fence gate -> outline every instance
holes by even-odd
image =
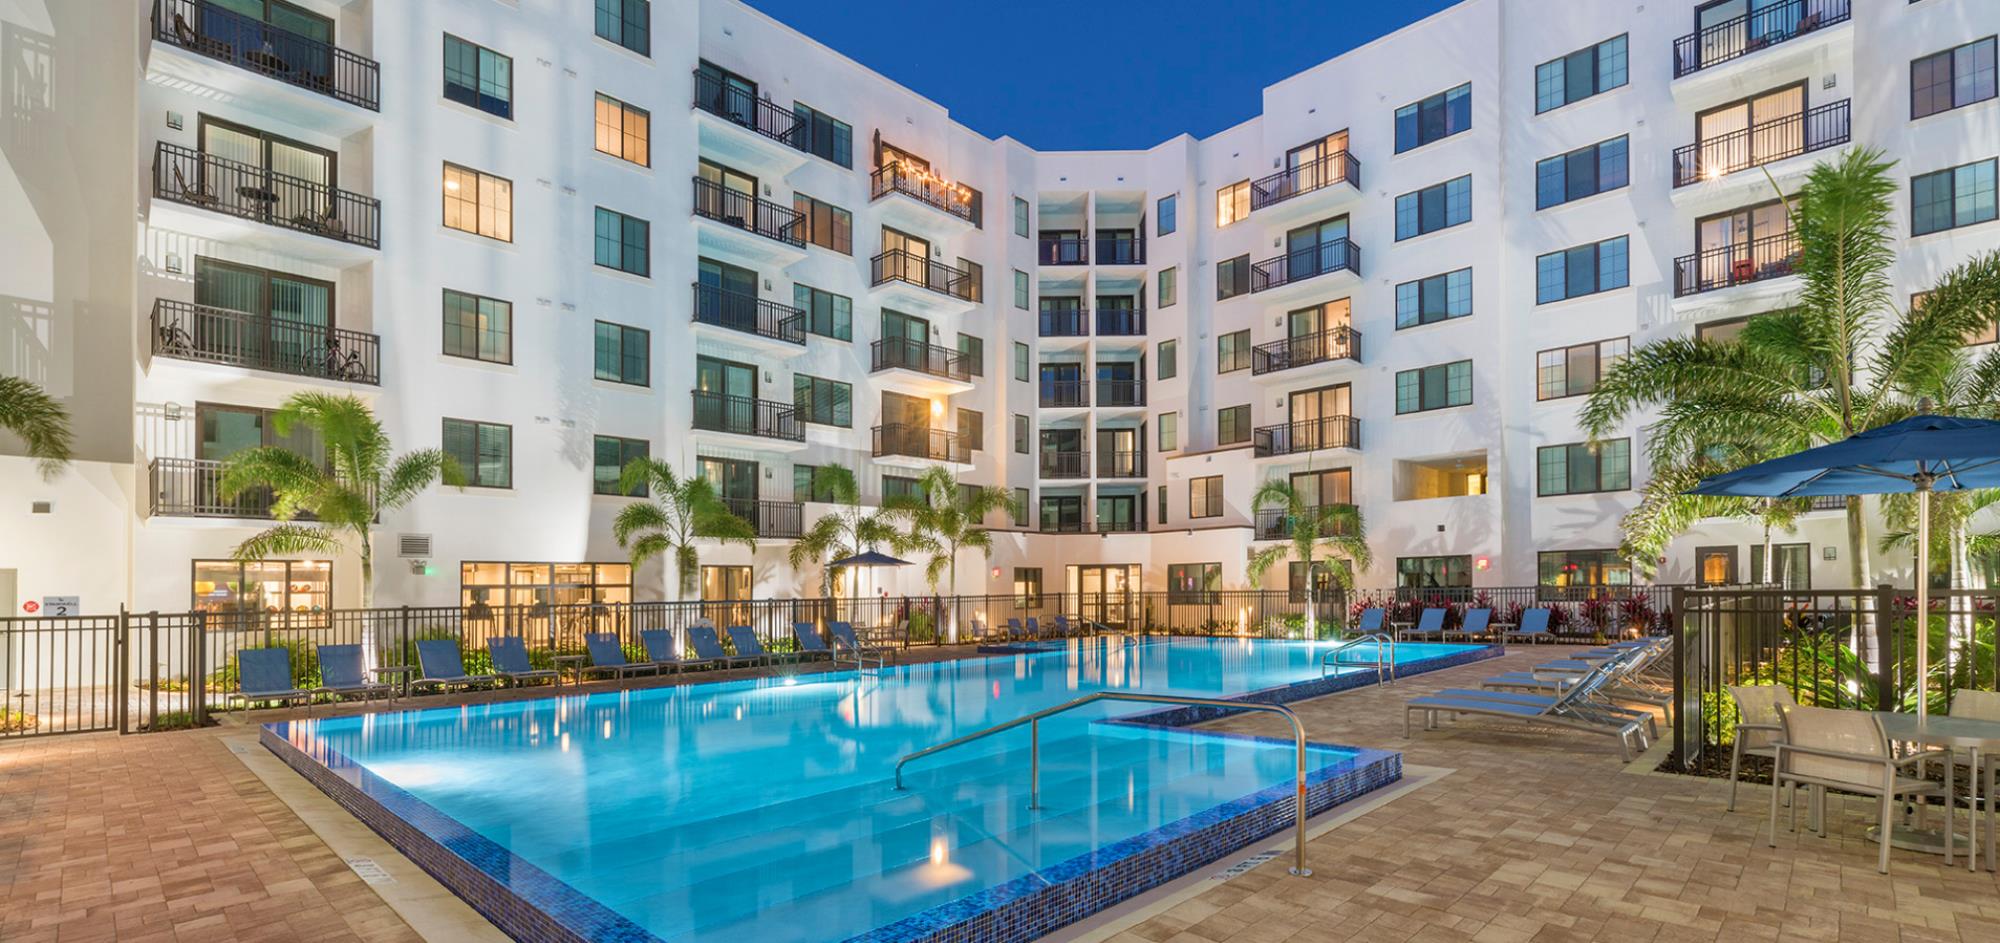
[[[0,739],[120,729],[124,699],[121,615],[35,618],[0,617]]]

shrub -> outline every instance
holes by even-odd
[[[152,722],[144,726],[146,730],[156,732],[191,729],[204,725],[197,723],[193,714],[186,711],[174,711],[157,714]],[[206,725],[212,726],[215,722],[211,720]]]
[[[37,715],[9,708],[0,708],[0,732],[9,733],[23,733],[34,730],[40,724]]]

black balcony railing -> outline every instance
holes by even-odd
[[[920,341],[908,339],[881,339],[872,344],[871,371],[880,371],[890,369],[906,369],[941,378],[969,382],[970,376],[969,361],[958,351]]]
[[[1343,150],[1254,181],[1250,184],[1250,202],[1253,211],[1294,197],[1343,184],[1358,191],[1361,184],[1359,161],[1348,152]]]
[[[769,100],[757,98],[749,89],[723,82],[716,76],[695,69],[693,106],[697,109],[714,115],[777,142],[800,150],[797,132],[798,120],[793,112],[778,106]]]
[[[1086,533],[1086,527],[1081,519],[1067,520],[1059,518],[1054,520],[1044,519],[1039,522],[1038,532],[1048,534],[1077,534]]]
[[[205,0],[155,0],[151,21],[155,39],[318,94],[372,110],[379,110],[380,79],[378,63],[325,42],[299,34]]]
[[[799,248],[805,247],[805,223],[802,217],[790,207],[768,201],[749,193],[733,189],[697,176],[693,178],[694,215],[743,229]]]
[[[1100,478],[1143,478],[1147,475],[1143,451],[1106,451],[1098,453],[1096,475]]]
[[[693,389],[693,429],[787,441],[800,442],[804,441],[804,429],[793,404]]]
[[[150,512],[152,516],[247,518],[268,518],[274,498],[268,489],[253,489],[229,498],[224,497],[221,485],[223,462],[214,460],[171,458],[155,458],[149,467]]]
[[[1344,270],[1360,275],[1360,249],[1349,239],[1343,238],[1291,251],[1287,254],[1253,264],[1250,274],[1251,292],[1261,292],[1321,275]]]
[[[380,383],[380,340],[378,335],[161,298],[156,300],[151,316],[152,352],[155,356],[227,365],[294,375],[374,385]]]
[[[803,505],[798,502],[776,501],[739,498],[723,498],[723,502],[730,512],[750,524],[758,538],[779,539],[797,538],[803,533]]]
[[[1143,520],[1125,519],[1105,519],[1101,518],[1093,523],[1094,532],[1102,534],[1115,533],[1134,533],[1144,531],[1146,526]]]
[[[1044,308],[1039,313],[1039,337],[1079,337],[1088,336],[1089,328],[1088,309],[1079,306],[1074,308]]]
[[[1298,518],[1289,513],[1286,508],[1265,508],[1257,511],[1254,518],[1255,540],[1281,540],[1290,539],[1294,534]],[[1307,513],[1317,517],[1327,507],[1337,507],[1337,505],[1308,508]],[[1345,530],[1345,527],[1335,527],[1336,531]]]
[[[1129,229],[1114,233],[1099,232],[1095,239],[1095,259],[1097,265],[1142,265],[1146,263],[1146,248],[1143,232],[1135,233]]]
[[[1089,467],[1089,453],[1085,451],[1051,451],[1044,449],[1040,456],[1040,477],[1044,479],[1081,479],[1087,476]]]
[[[1090,263],[1089,244],[1087,238],[1080,236],[1051,236],[1043,235],[1038,238],[1038,257],[1040,265],[1049,266],[1074,265],[1086,265]]]
[[[872,286],[878,287],[892,281],[899,281],[918,286],[965,301],[977,301],[976,286],[970,273],[943,262],[901,249],[890,249],[872,258]]]
[[[1101,407],[1136,407],[1145,405],[1145,389],[1143,381],[1135,380],[1115,380],[1099,379],[1097,383],[1097,405]]]
[[[1675,188],[1682,187],[1817,150],[1846,144],[1851,139],[1850,100],[1841,100],[1800,113],[1769,120],[1676,149],[1673,154]]]
[[[318,182],[275,172],[257,165],[214,156],[162,140],[157,145],[152,168],[153,197],[371,248],[380,247],[380,201]]]
[[[1675,259],[1675,296],[1680,297],[1793,274],[1800,254],[1800,247],[1796,232],[1789,231],[1747,242],[1716,247]]]
[[[1255,455],[1259,457],[1279,456],[1304,453],[1324,449],[1359,449],[1359,419],[1347,416],[1332,416],[1323,418],[1256,428],[1253,432]]]
[[[1043,379],[1040,384],[1040,405],[1044,408],[1075,408],[1089,406],[1089,382],[1083,379],[1071,380],[1055,380]]]
[[[897,456],[910,457],[939,462],[966,464],[971,462],[969,440],[957,434],[946,430],[915,425],[890,424],[873,427],[873,457]]]
[[[805,312],[797,308],[747,294],[726,290],[717,286],[694,283],[693,288],[694,298],[693,321],[800,345],[806,344]]]
[[[1254,376],[1312,364],[1340,360],[1352,360],[1358,363],[1361,359],[1361,333],[1348,327],[1340,327],[1314,334],[1292,337],[1256,346],[1251,352],[1251,368]]]
[[[970,193],[967,189],[932,176],[918,173],[895,164],[878,167],[871,175],[871,201],[892,193],[901,193],[935,209],[968,222],[974,222],[974,213]]]
[[[1787,0],[1707,27],[1695,33],[1677,38],[1674,43],[1674,77],[1679,78],[1809,34],[1821,28],[1848,21],[1851,16],[1851,0]]]
[[[1095,319],[1096,335],[1108,337],[1121,337],[1144,336],[1146,332],[1146,313],[1143,309],[1129,308],[1099,307]]]

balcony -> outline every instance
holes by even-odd
[[[1311,279],[1345,272],[1350,281],[1360,277],[1360,249],[1349,239],[1342,238],[1296,250],[1252,265],[1249,280],[1252,293],[1269,295],[1263,300],[1270,303],[1301,297],[1319,289],[1318,283],[1306,285]]]
[[[1677,190],[1706,181],[1719,181],[1732,174],[1850,142],[1850,100],[1840,100],[1802,112],[1753,125],[1676,149],[1673,153],[1674,186]],[[1756,174],[1748,185],[1761,191],[1768,188],[1768,182]]]
[[[723,503],[731,513],[749,523],[754,529],[756,537],[762,539],[794,539],[803,534],[803,505],[798,502],[774,501],[738,498],[723,498]]]
[[[1146,312],[1139,308],[1124,308],[1100,307],[1097,311],[1095,324],[1097,337],[1144,337],[1146,333]]]
[[[969,312],[977,305],[978,287],[970,273],[939,260],[918,255],[903,249],[889,249],[871,259],[871,286],[876,289],[883,304],[888,307],[926,313],[951,314]]]
[[[221,485],[223,462],[215,460],[172,458],[157,458],[152,460],[148,470],[151,516],[257,519],[269,519],[274,496],[268,489],[254,489],[232,498],[224,498]]]
[[[889,424],[873,427],[873,457],[884,464],[921,468],[931,464],[971,465],[969,441],[954,432],[915,425]]]
[[[1051,451],[1044,449],[1040,456],[1040,478],[1046,480],[1077,480],[1087,477],[1089,468],[1089,453],[1085,451]]]
[[[1258,213],[1260,222],[1276,225],[1303,220],[1309,217],[1322,218],[1332,210],[1359,199],[1361,192],[1361,164],[1347,151],[1339,151],[1253,181],[1250,185],[1250,202],[1253,213]]]
[[[1675,259],[1675,297],[1679,298],[1793,275],[1801,251],[1796,232],[1786,232],[1745,243],[1720,246]]]
[[[156,300],[151,316],[152,355],[340,382],[380,385],[380,340],[377,335],[161,298]]]
[[[910,339],[881,339],[871,344],[871,379],[891,388],[920,396],[966,392],[972,389],[969,361],[957,350]]]
[[[1851,0],[1789,0],[1709,26],[1695,33],[1677,38],[1673,44],[1674,78],[1680,79],[1798,39],[1814,37],[1823,29],[1848,22],[1851,17]]]
[[[1099,534],[1134,533],[1142,532],[1147,528],[1142,520],[1111,520],[1099,519],[1093,523],[1093,531]]]
[[[1095,261],[1098,266],[1144,266],[1146,262],[1146,245],[1143,231],[1126,229],[1113,232],[1100,231],[1095,238]]]
[[[1099,379],[1097,383],[1097,406],[1111,408],[1139,408],[1145,406],[1145,384],[1138,380],[1113,380]]]
[[[1345,360],[1360,363],[1361,333],[1346,326],[1314,334],[1288,338],[1256,346],[1251,351],[1251,368],[1254,376],[1263,376],[1313,364]]]
[[[802,446],[805,438],[804,430],[793,404],[692,389],[692,428],[696,431],[762,440],[756,447],[770,448],[769,443],[788,443]]]
[[[1039,524],[1037,529],[1039,533],[1048,534],[1082,534],[1087,532],[1083,522],[1079,519],[1073,520],[1056,519],[1052,521],[1044,518]]]
[[[1268,508],[1257,510],[1253,523],[1255,540],[1290,540],[1294,533],[1297,519],[1284,508]],[[1308,514],[1315,517],[1328,508],[1342,505],[1318,506],[1308,509]]]
[[[215,156],[162,140],[157,144],[152,167],[153,196],[172,217],[171,228],[222,241],[255,242],[265,238],[263,226],[314,237],[285,248],[293,254],[336,265],[346,264],[372,257],[355,249],[373,250],[379,247],[381,209],[378,200],[314,181],[279,173],[257,165]],[[241,227],[240,221],[256,222],[257,227]],[[201,211],[180,213],[179,206]]]
[[[1089,310],[1080,306],[1074,308],[1045,308],[1039,312],[1038,325],[1038,335],[1045,338],[1078,338],[1090,336]]]
[[[1044,380],[1040,384],[1040,407],[1047,409],[1083,408],[1090,406],[1089,393],[1089,382],[1083,379],[1071,380]]]
[[[975,227],[974,213],[970,190],[925,171],[897,162],[878,167],[870,176],[870,200],[879,203],[885,222],[898,229],[959,235]]]
[[[1108,479],[1135,478],[1145,478],[1147,473],[1143,452],[1136,451],[1099,452],[1096,471],[1097,477]]]
[[[785,265],[802,259],[806,256],[805,220],[791,208],[696,176],[693,180],[693,212],[698,221],[697,231],[698,245],[704,253],[755,267],[772,264]]]
[[[1089,265],[1090,261],[1089,242],[1087,238],[1082,236],[1055,236],[1043,235],[1038,238],[1038,263],[1043,266]]]
[[[1347,416],[1333,416],[1320,419],[1302,421],[1256,428],[1252,433],[1256,458],[1278,457],[1329,449],[1359,449],[1359,419]]]
[[[693,73],[693,106],[696,116],[699,152],[728,165],[764,177],[781,177],[806,163],[809,155],[802,146],[800,123],[793,112],[752,94],[746,89],[726,83],[697,69]]]
[[[152,39],[167,53],[149,66],[184,83],[288,120],[342,134],[368,124],[379,110],[380,80],[377,62],[329,43],[284,28],[205,0],[153,0],[150,19]],[[266,79],[309,92],[312,96],[272,96],[264,83]]]
[[[794,353],[794,348],[806,345],[805,312],[797,308],[747,294],[725,290],[717,286],[694,283],[693,288],[693,320],[697,334],[716,334],[720,340],[756,339],[767,343],[759,345]]]

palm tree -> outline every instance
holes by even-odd
[[[73,442],[67,410],[37,384],[20,377],[0,376],[0,429],[16,434],[26,444],[28,456],[38,459],[41,473],[45,479],[53,479],[69,461]]]
[[[233,552],[238,561],[254,561],[277,555],[308,553],[337,554],[351,537],[361,560],[361,608],[373,608],[373,529],[382,512],[400,508],[438,481],[462,487],[466,478],[459,463],[440,449],[424,449],[392,458],[390,440],[368,406],[352,395],[297,393],[288,398],[270,419],[275,435],[286,438],[297,425],[311,430],[324,451],[323,461],[280,446],[255,447],[238,452],[224,460],[219,484],[223,498],[231,500],[249,491],[267,489],[274,495],[270,512],[277,524],[243,541]],[[303,524],[294,519],[309,514],[316,523]]]
[[[1656,563],[1672,541],[1702,519],[1724,517],[1752,520],[1761,524],[1764,536],[1762,554],[1765,574],[1772,574],[1772,529],[1792,532],[1797,516],[1809,508],[1810,499],[1762,499],[1726,496],[1691,495],[1686,492],[1705,478],[1729,468],[1752,463],[1741,459],[1724,462],[1719,454],[1698,456],[1685,463],[1656,468],[1641,493],[1641,501],[1621,520],[1622,537],[1620,553],[1642,577],[1651,578],[1657,574]]]
[[[928,553],[929,557],[924,575],[935,596],[940,577],[947,577],[951,593],[957,594],[956,561],[961,549],[975,549],[990,558],[992,546],[991,534],[982,524],[990,514],[1014,507],[1011,497],[1004,489],[988,486],[962,488],[955,475],[944,466],[932,466],[918,480],[921,497],[892,499],[885,507],[893,517],[907,520],[909,529],[896,541],[899,551]]]
[[[1253,509],[1281,508],[1291,525],[1289,541],[1249,553],[1248,568],[1253,587],[1261,584],[1262,577],[1273,564],[1290,557],[1304,564],[1308,593],[1307,631],[1316,638],[1316,584],[1314,576],[1322,548],[1331,552],[1326,561],[1339,564],[1330,567],[1332,576],[1344,592],[1353,590],[1356,572],[1372,566],[1372,553],[1366,541],[1365,526],[1359,508],[1351,504],[1309,505],[1302,494],[1286,479],[1274,479],[1264,482],[1252,496]]]
[[[732,512],[707,479],[699,476],[679,477],[664,460],[637,457],[626,464],[620,476],[620,492],[629,495],[648,493],[650,500],[625,506],[614,518],[613,533],[620,547],[628,549],[634,567],[655,556],[670,556],[675,572],[676,599],[691,594],[699,567],[698,539],[714,539],[724,543],[739,543],[755,551],[755,526]]]
[[[866,513],[859,502],[859,489],[853,473],[841,464],[821,466],[815,473],[816,480],[826,485],[836,509],[817,519],[792,546],[788,561],[795,571],[813,564],[822,567],[822,592],[829,598],[833,597],[840,569],[829,565],[833,561],[873,549],[877,544],[894,544],[899,537],[888,513]]]

